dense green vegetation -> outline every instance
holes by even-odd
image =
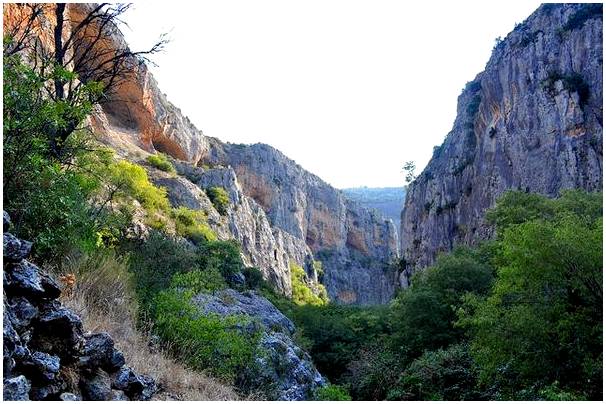
[[[476,248],[459,248],[447,255],[441,255],[432,267],[413,276],[411,287],[401,292],[389,307],[298,306],[286,299],[267,294],[274,303],[298,325],[299,342],[309,350],[317,367],[333,383],[347,389],[354,399],[377,400],[580,399],[600,399],[602,392],[602,195],[566,190],[557,200],[521,192],[507,192],[486,216],[496,227],[497,238]]]
[[[351,401],[351,396],[348,394],[346,389],[341,386],[329,384],[319,389],[315,393],[314,399],[320,401]]]
[[[292,290],[292,301],[298,305],[304,305],[321,306],[328,303],[328,296],[326,290],[322,284],[316,283],[313,286],[315,290],[314,291],[306,281],[307,277],[304,269],[293,262],[291,262],[290,267]]]
[[[179,207],[173,210],[172,214],[175,221],[176,231],[177,234],[190,240],[196,243],[202,243],[206,241],[215,241],[217,237],[207,223],[207,219],[206,214],[202,211],[198,211],[183,207]]]
[[[230,202],[229,200],[229,196],[224,188],[220,187],[209,187],[206,191],[207,195],[215,208],[221,215],[225,215]]]
[[[150,165],[163,171],[170,173],[175,173],[176,171],[172,163],[171,163],[166,155],[162,153],[157,154],[148,156],[146,160]]]
[[[193,296],[201,291],[224,286],[219,283],[220,279],[216,277],[209,281],[206,271],[196,271],[188,274],[187,278],[177,278],[172,286],[173,289],[165,290],[159,293],[155,301],[155,329],[164,340],[169,342],[172,349],[179,358],[199,370],[210,370],[213,375],[233,381],[240,371],[252,365],[255,351],[257,347],[259,332],[251,335],[246,331],[247,325],[251,320],[245,317],[231,316],[223,317],[213,314],[203,315],[190,301]],[[197,278],[191,288],[183,281],[192,279],[191,274],[196,274]]]

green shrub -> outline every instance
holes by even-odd
[[[433,266],[414,275],[411,287],[403,291],[394,301],[392,305],[392,311],[393,337],[399,341],[405,341],[406,354],[413,358],[421,354],[424,350],[441,348],[460,341],[464,335],[463,330],[452,327],[457,318],[457,307],[461,305],[461,298],[471,291],[481,295],[487,293],[493,281],[492,268],[480,260],[478,255],[469,249],[460,248],[448,255],[441,255]]]
[[[292,299],[295,304],[302,305],[306,305],[306,304],[318,306],[326,305],[328,302],[328,297],[325,288],[321,285],[314,285],[317,290],[316,294],[306,283],[307,276],[303,268],[297,265],[292,261],[290,265],[292,288]]]
[[[207,241],[213,241],[217,240],[217,236],[207,223],[207,217],[203,211],[198,211],[184,207],[180,207],[172,210],[172,215],[175,221],[175,225],[176,233],[181,236],[189,239],[197,243],[201,243]]]
[[[198,270],[198,269],[188,272],[175,274],[172,279],[171,284],[172,288],[185,288],[191,290],[195,295],[204,292],[211,292],[226,289],[227,285],[222,275],[215,268],[204,270]]]
[[[150,182],[147,174],[144,168],[134,163],[129,162],[125,160],[120,160],[111,165],[109,169],[112,183],[116,184],[122,195],[132,197],[136,199],[142,204],[144,208],[150,212],[167,212],[170,207],[165,188],[157,187]]]
[[[344,380],[350,386],[350,393],[354,400],[376,401],[385,400],[388,393],[397,382],[404,366],[398,350],[392,347],[389,338],[380,338],[373,340],[369,340],[365,346],[356,353],[356,357],[348,366],[348,371],[345,375]]]
[[[230,201],[229,200],[229,196],[224,188],[220,187],[211,187],[205,190],[210,200],[215,208],[221,215],[225,215],[229,206]]]
[[[486,399],[476,388],[477,380],[477,370],[466,345],[453,345],[445,349],[441,349],[434,351],[427,351],[407,367],[397,384],[391,388],[387,396],[387,400],[429,400],[450,401]]]
[[[171,280],[175,274],[189,271],[199,268],[196,250],[190,246],[158,231],[152,231],[147,239],[133,243],[125,248],[131,254],[130,267],[134,275],[138,298],[145,310],[153,310],[152,303],[156,295],[161,291],[168,288]]]
[[[251,320],[241,316],[232,316],[222,317],[212,314],[203,315],[190,301],[192,295],[192,291],[184,291],[168,290],[160,293],[157,297],[155,304],[156,308],[155,327],[158,334],[172,349],[179,358],[197,370],[207,370],[213,375],[232,382],[240,372],[254,362],[255,351],[260,337],[260,333],[247,334],[247,324]]]
[[[329,304],[324,306],[314,306],[310,305],[298,306],[291,303],[291,309],[277,306],[288,315],[302,332],[302,336],[308,341],[309,351],[315,364],[321,373],[333,382],[338,382],[347,371],[348,364],[358,356],[358,351],[370,341],[374,341],[389,333],[388,314],[388,306],[363,307],[347,306]]]
[[[146,160],[150,165],[163,171],[170,173],[175,173],[176,171],[172,163],[168,159],[166,155],[162,153],[156,153],[158,154],[148,156]]]
[[[318,401],[350,401],[352,400],[346,388],[338,385],[329,384],[325,386],[318,389],[314,392],[314,399]]]
[[[459,313],[459,325],[465,327],[471,335],[471,352],[480,369],[481,380],[485,383],[497,383],[504,398],[523,398],[521,391],[536,391],[536,386],[548,386],[558,381],[563,391],[577,393],[591,399],[601,399],[602,363],[602,228],[601,195],[568,190],[557,200],[550,200],[542,196],[513,193],[506,194],[490,214],[498,229],[497,252],[497,278],[489,297],[467,296],[463,307]]]
[[[211,241],[203,243],[198,246],[198,259],[199,267],[205,269],[216,269],[224,278],[229,279],[233,275],[243,271],[244,265],[242,261],[239,243],[234,240],[226,241]]]
[[[242,271],[246,281],[246,288],[254,290],[259,289],[265,286],[266,284],[265,280],[263,279],[263,275],[261,271],[257,268],[251,267],[246,267]]]

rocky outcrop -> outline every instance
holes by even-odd
[[[181,206],[206,212],[210,226],[221,240],[236,239],[242,247],[242,257],[245,265],[259,268],[265,278],[282,293],[288,296],[292,293],[290,270],[290,263],[293,262],[305,268],[310,279],[316,279],[312,253],[305,243],[282,230],[271,225],[263,209],[254,200],[243,193],[235,173],[232,168],[219,168],[207,169],[195,167],[181,162],[175,162],[179,176],[170,175],[158,170],[150,170],[150,177],[155,184],[166,188],[172,206]],[[222,187],[229,195],[230,203],[226,213],[222,215],[217,211],[204,191],[211,187]]]
[[[458,114],[452,130],[440,147],[435,148],[433,157],[425,169],[409,187],[401,226],[401,249],[408,268],[401,278],[403,286],[407,285],[409,275],[415,270],[431,264],[439,251],[449,251],[457,243],[468,244],[491,236],[492,230],[483,220],[484,213],[505,190],[514,189],[554,196],[562,189],[575,188],[602,190],[602,56],[602,5],[562,4],[545,4],[496,46],[485,70],[466,86],[458,101]]]
[[[253,332],[262,331],[255,360],[256,365],[244,374],[246,386],[256,386],[265,390],[269,389],[269,399],[290,401],[311,399],[315,389],[326,385],[326,381],[316,369],[309,355],[294,343],[292,337],[295,331],[295,325],[266,299],[252,291],[241,293],[230,289],[211,294],[200,294],[193,297],[192,302],[204,314],[214,313],[223,317],[237,315],[253,321],[247,327],[247,332]]]
[[[145,64],[133,58],[129,64],[132,69],[126,80],[121,80],[105,101],[92,117],[91,122],[94,130],[108,141],[121,140],[125,137],[147,151],[160,150],[186,161],[197,163],[206,152],[208,147],[206,138],[167,98],[159,89],[157,83]],[[96,5],[89,3],[82,4],[70,3],[67,8],[68,18],[71,27],[76,27]],[[100,42],[98,46],[119,49],[127,49],[128,45],[119,29],[114,27],[111,38]]]
[[[305,242],[318,260],[322,261],[325,275],[322,281],[332,299],[338,302],[362,304],[385,303],[392,297],[396,286],[396,274],[391,265],[397,257],[397,236],[392,222],[346,198],[342,193],[307,171],[275,149],[265,144],[246,145],[226,144],[211,138],[209,153],[203,160],[206,164],[229,166],[233,168],[245,194],[256,201],[266,213],[272,225]]]
[[[158,150],[168,153],[182,160],[197,163],[206,152],[208,148],[206,137],[175,107],[159,89],[155,80],[146,65],[133,57],[128,63],[130,70],[129,75],[120,81],[101,106],[97,107],[90,119],[91,126],[95,132],[107,142],[120,149],[134,145],[150,152]],[[101,58],[108,59],[122,50],[128,49],[128,45],[118,27],[111,24],[103,27],[110,36],[97,42],[94,49]],[[42,7],[43,11],[33,29],[34,36],[42,46],[52,50],[53,44],[53,28],[55,21],[54,4],[49,4]],[[63,30],[64,40],[70,36],[76,26],[98,5],[93,3],[68,3],[66,7],[65,26]],[[4,30],[9,32],[29,9],[17,4],[6,4],[4,8]],[[96,36],[91,32],[85,32],[83,37],[85,42]],[[76,72],[85,75],[85,70]],[[73,50],[77,53],[79,48]]]
[[[4,286],[3,305],[4,310],[3,327],[3,364],[4,400],[111,400],[118,399],[149,400],[156,391],[155,381],[148,376],[138,374],[125,365],[124,355],[115,347],[111,336],[106,333],[85,333],[80,318],[71,311],[61,305],[57,299],[62,291],[52,277],[27,260],[32,244],[8,233],[10,222],[8,215],[4,212],[4,233],[3,237],[4,263],[3,282]]]

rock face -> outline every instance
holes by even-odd
[[[195,170],[185,169],[198,177],[186,177],[191,184],[175,179],[157,177],[158,182],[176,190],[170,194],[172,201],[202,205],[206,202],[195,187],[223,186],[229,192],[232,207],[226,218],[214,216],[215,227],[221,238],[235,238],[243,245],[245,263],[259,267],[267,279],[285,294],[291,293],[289,261],[293,261],[305,268],[310,278],[318,277],[313,270],[313,255],[323,262],[325,276],[321,279],[333,301],[360,304],[385,303],[392,297],[397,283],[397,276],[390,265],[397,257],[398,242],[393,224],[345,198],[342,194],[271,147],[260,145],[241,148],[234,145],[227,145],[205,136],[162,94],[145,64],[132,60],[132,72],[91,115],[90,125],[100,140],[116,149],[120,155],[136,161],[144,154],[161,151],[191,167],[203,162],[223,165],[220,169],[203,170],[203,174]],[[73,27],[81,21],[92,8],[92,4],[68,4],[66,21]],[[103,49],[124,49],[128,46],[118,28],[113,26],[110,38],[100,42]],[[51,47],[53,39],[48,27],[40,27],[41,45]],[[42,19],[42,25],[52,26],[53,10],[51,5]],[[5,6],[5,16],[18,10],[17,5]],[[187,197],[177,195],[182,191],[187,192]]]
[[[246,372],[246,384],[266,388],[271,385],[270,399],[291,401],[311,399],[314,390],[327,384],[313,364],[310,356],[293,342],[292,337],[295,331],[295,325],[266,299],[252,291],[242,293],[228,289],[214,294],[200,294],[193,297],[191,302],[205,314],[213,313],[222,316],[237,315],[252,319],[262,332],[257,353],[255,370]]]
[[[386,303],[392,297],[397,283],[395,271],[390,266],[397,257],[397,236],[392,222],[346,198],[342,193],[307,171],[272,147],[264,144],[246,145],[226,144],[212,138],[209,153],[202,161],[212,165],[219,164],[233,167],[245,194],[255,200],[267,214],[271,224],[299,239],[305,240],[317,259],[322,261],[325,275],[322,281],[332,299],[342,303],[355,303],[359,304]]]
[[[317,275],[313,266],[313,255],[303,240],[297,238],[278,228],[271,225],[264,211],[257,202],[243,193],[235,173],[232,168],[221,168],[205,169],[191,166],[184,163],[175,162],[179,176],[172,176],[157,170],[150,170],[150,177],[155,184],[166,188],[172,206],[181,206],[206,212],[210,226],[221,240],[236,239],[242,247],[242,257],[245,265],[259,268],[265,279],[269,281],[282,293],[288,296],[292,291],[290,272],[290,261],[294,262],[305,268],[310,279],[316,279]],[[230,201],[226,214],[222,215],[216,210],[204,190],[210,187],[221,187],[227,191]]]
[[[514,189],[554,196],[562,189],[575,188],[602,190],[602,74],[602,5],[548,4],[542,6],[496,46],[485,70],[466,86],[458,101],[458,113],[454,126],[425,169],[409,187],[401,227],[401,249],[408,267],[400,279],[405,287],[412,272],[430,265],[440,251],[449,251],[457,243],[469,244],[492,235],[492,229],[483,222],[484,213],[505,190]]]
[[[61,291],[58,285],[52,278],[26,259],[30,252],[32,243],[18,239],[8,232],[11,220],[4,211],[4,280],[4,291],[3,364],[4,400],[72,400],[76,399],[99,400],[111,400],[118,392],[128,399],[149,400],[156,391],[156,384],[150,377],[136,374],[126,366],[122,353],[115,348],[112,338],[106,333],[84,333],[80,318],[57,301]],[[133,374],[133,378],[120,384],[120,375],[127,371]]]

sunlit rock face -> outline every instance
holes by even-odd
[[[347,199],[343,194],[297,164],[272,147],[264,144],[247,145],[225,144],[211,138],[209,153],[203,161],[208,164],[229,165],[234,169],[245,194],[261,204],[272,225],[306,242],[318,260],[322,261],[324,269],[322,281],[326,286],[331,298],[337,302],[363,304],[386,303],[393,296],[397,283],[397,276],[394,264],[397,257],[397,237],[392,221],[384,219],[377,213]]]
[[[482,220],[486,211],[505,190],[513,189],[555,196],[563,189],[602,190],[602,22],[601,8],[588,12],[587,5],[570,4],[542,6],[496,46],[484,72],[480,73],[466,88],[458,99],[458,113],[454,126],[425,169],[409,187],[401,227],[401,250],[407,263],[407,270],[400,278],[405,287],[412,272],[430,265],[440,251],[450,251],[457,243],[468,244],[492,236],[492,229]],[[579,11],[591,16],[579,23]]]
[[[205,136],[163,94],[145,64],[133,59],[130,63],[131,72],[114,90],[102,104],[96,107],[88,123],[98,139],[114,148],[121,156],[141,164],[147,154],[161,151],[180,161],[177,177],[170,177],[148,167],[151,177],[157,184],[167,187],[173,205],[204,209],[209,215],[209,223],[222,239],[235,239],[241,243],[245,264],[258,267],[267,279],[286,295],[291,292],[290,261],[304,267],[310,279],[320,278],[334,301],[349,304],[365,304],[386,303],[393,296],[397,283],[397,273],[394,264],[397,257],[398,242],[393,223],[345,198],[342,193],[307,171],[275,149],[264,145],[242,146],[227,144]],[[226,215],[220,216],[213,209],[203,190],[213,186],[223,186],[230,195],[231,205]],[[67,9],[69,25],[65,29],[66,36],[95,5],[90,4],[68,4]],[[40,36],[44,45],[50,49],[52,45],[53,6],[49,5],[41,21]],[[103,50],[127,46],[119,29],[113,26],[111,36],[98,44]],[[324,275],[316,273],[313,263],[314,259],[323,261]],[[213,166],[203,168],[202,163]]]

